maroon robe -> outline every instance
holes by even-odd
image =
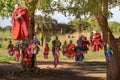
[[[103,45],[103,40],[101,38],[101,34],[97,32],[92,36],[94,36],[93,43],[93,51],[99,51],[99,49],[102,49]]]

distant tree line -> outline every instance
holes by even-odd
[[[6,26],[4,27],[0,26],[0,30],[1,32],[10,31],[11,33],[11,26]]]
[[[43,30],[48,32],[50,31],[54,33],[52,34],[56,33],[60,34],[71,33],[78,31],[90,31],[95,30],[100,31],[100,28],[95,18],[83,19],[74,19],[68,22],[67,24],[63,23],[58,23],[57,20],[53,19],[49,16],[45,17],[47,16],[36,15],[38,16],[35,16],[35,22],[37,26],[35,29],[36,29],[36,33],[42,32],[40,31]],[[116,33],[120,32],[120,24],[119,22],[112,21],[108,22],[108,23],[112,32],[115,32],[113,33],[118,32]],[[4,32],[6,31],[10,31],[11,33],[11,26],[6,26],[4,27],[0,26],[0,31]]]

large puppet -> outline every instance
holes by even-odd
[[[103,45],[103,41],[101,37],[101,34],[99,32],[93,31],[93,51],[95,52],[100,50],[98,49],[102,49]]]
[[[30,23],[29,19],[28,12],[26,8],[25,7],[21,7],[19,6],[21,5],[17,4],[16,3],[15,8],[12,15],[12,32],[14,40],[22,40],[26,37],[28,36],[28,31],[29,21]]]

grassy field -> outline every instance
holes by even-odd
[[[13,61],[14,58],[13,57],[8,55],[8,50],[6,49],[8,45],[9,41],[10,40],[3,40],[6,38],[12,38],[12,36],[10,32],[8,30],[7,32],[3,33],[5,32],[0,32],[0,38],[2,38],[4,39],[0,41],[0,63],[5,63],[6,62]],[[101,50],[97,52],[92,52],[90,47],[90,50],[88,51],[89,52],[84,54],[85,58],[84,60],[87,61],[92,61],[90,60],[97,61],[105,61],[104,51],[102,50]],[[68,38],[68,35],[70,34],[63,35],[59,35],[59,38],[62,43],[66,40],[68,41],[72,39],[74,41],[72,42],[76,44],[76,40],[78,39],[79,35],[78,33],[74,33],[76,34],[72,34],[69,36],[74,36],[74,38]],[[40,46],[40,51],[38,55],[37,54],[37,59],[40,59],[38,60],[43,59],[44,59],[43,56],[43,48],[44,47]],[[67,58],[61,54],[63,53],[61,52],[60,60],[68,60],[68,59],[69,58]],[[52,52],[50,51],[49,55],[49,59],[52,60],[53,59]],[[89,34],[88,33],[84,33],[84,36],[85,34],[88,38],[89,36]],[[49,42],[50,48],[51,49],[51,42]],[[40,35],[38,35],[38,39],[40,40]],[[54,37],[56,36],[52,36],[52,39],[56,38]],[[14,44],[16,41],[12,40]],[[69,59],[69,60],[75,60],[73,59]]]

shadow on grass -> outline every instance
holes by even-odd
[[[102,61],[91,61],[87,62],[86,60],[85,64],[92,65],[106,65],[106,62],[104,61],[100,62]]]
[[[0,61],[0,64],[12,64],[10,62],[4,61]]]

